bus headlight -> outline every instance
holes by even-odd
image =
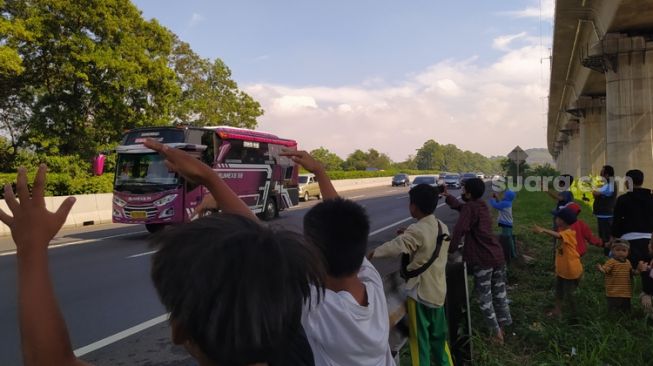
[[[120,207],[124,207],[127,203],[127,202],[118,197],[114,196],[113,199],[113,203]]]
[[[157,217],[162,218],[166,218],[174,216],[174,210],[173,208],[169,208],[164,211]]]
[[[179,194],[171,194],[164,197],[153,202],[154,205],[158,207],[160,207],[168,204],[174,200],[178,195]]]

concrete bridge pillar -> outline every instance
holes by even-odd
[[[579,176],[598,175],[601,169],[606,163],[606,144],[607,140],[606,129],[606,114],[605,97],[581,97],[569,112],[578,116],[580,124],[579,128],[580,150],[579,149],[580,162]]]
[[[580,137],[577,129],[571,132],[568,147],[569,145],[568,165],[568,174],[571,174],[576,180],[579,176],[580,172]]]
[[[607,83],[606,94],[607,121],[606,126],[607,163],[614,166],[616,175],[623,175],[628,169],[641,169],[645,175],[645,185],[653,187],[653,42],[647,42],[645,38],[641,36],[630,37],[623,34],[608,34],[601,43]]]

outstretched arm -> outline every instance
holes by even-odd
[[[536,233],[543,233],[558,239],[561,238],[561,234],[555,231],[542,228],[542,227],[535,225],[532,230]]]
[[[330,199],[337,198],[338,194],[326,172],[322,164],[316,160],[309,154],[305,151],[299,151],[287,149],[284,148],[281,155],[290,157],[295,163],[300,165],[310,172],[314,174],[319,184],[321,193],[324,199]]]
[[[216,173],[208,166],[184,151],[167,146],[149,138],[143,145],[157,152],[165,157],[165,163],[168,168],[178,173],[188,180],[204,185],[211,193],[213,197],[223,212],[240,215],[251,219],[255,221],[259,221],[250,209]]]
[[[5,185],[5,201],[13,216],[0,210],[0,220],[9,227],[17,249],[18,279],[18,301],[21,342],[24,365],[60,365],[65,366],[86,365],[75,357],[65,322],[59,309],[48,268],[48,257],[47,248],[49,243],[63,225],[75,201],[72,197],[66,199],[55,213],[49,212],[45,207],[44,192],[46,168],[43,164],[39,168],[34,184],[31,199],[28,188],[25,168],[19,168],[17,179],[16,189],[19,199],[18,202],[10,185]]]

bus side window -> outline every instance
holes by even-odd
[[[202,161],[208,165],[213,166],[215,159],[215,150],[216,140],[214,137],[215,133],[212,131],[205,131],[202,135],[201,144],[207,146],[206,150],[203,151],[202,156]]]
[[[243,141],[239,140],[229,140],[230,148],[224,160],[225,163],[243,163],[243,156],[245,152],[243,146]]]

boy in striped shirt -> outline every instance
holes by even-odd
[[[613,257],[607,261],[602,265],[597,263],[597,267],[605,276],[605,283],[608,311],[630,312],[631,307],[632,287],[632,274],[633,270],[631,264],[627,259],[629,251],[630,245],[628,241],[621,239],[616,239],[612,241],[611,249]]]

